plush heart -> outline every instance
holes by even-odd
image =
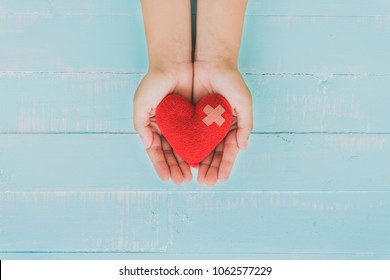
[[[228,132],[231,125],[232,117],[232,110],[230,104],[222,95],[216,94],[210,94],[204,97],[194,106],[188,100],[181,96],[176,94],[170,94],[162,100],[156,109],[156,122],[162,134],[167,140],[177,155],[178,155],[191,166],[195,167],[218,145]]]

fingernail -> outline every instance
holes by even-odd
[[[226,182],[228,179],[229,178],[219,178],[219,181],[222,183]]]

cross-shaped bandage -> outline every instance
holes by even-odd
[[[207,115],[204,119],[203,117],[203,122],[208,126],[209,126],[214,122],[219,126],[221,126],[225,121],[225,120],[222,116],[222,115],[225,111],[225,109],[220,105],[219,105],[215,108],[209,105],[206,105],[203,110]]]

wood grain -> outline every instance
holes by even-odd
[[[292,1],[286,0],[249,0],[246,15],[305,15],[314,17],[317,16],[367,16],[390,15],[390,6],[388,0],[359,0],[358,4],[353,0],[342,0],[344,1],[332,0],[325,1],[319,0],[296,0]],[[36,0],[32,1],[26,0],[2,0],[0,3],[0,13],[4,14],[9,13],[17,13],[24,14],[28,13],[73,14],[110,14],[121,15],[125,14],[132,15],[137,15],[141,14],[140,5],[140,1],[132,0],[115,0],[115,2],[108,0]]]
[[[0,186],[3,191],[21,190],[25,191],[122,190],[152,190],[161,191],[165,190],[190,191],[195,188],[204,191],[214,190],[211,188],[198,186],[195,180],[191,183],[177,187],[172,183],[164,183],[156,175],[138,136],[134,134],[128,135],[110,135],[78,134],[72,135],[55,134],[51,135],[0,135]],[[322,191],[329,190],[336,191],[389,190],[390,184],[390,135],[318,134],[254,134],[250,139],[248,150],[240,153],[231,177],[227,182],[217,186],[218,191],[251,191],[255,190],[272,191]]]
[[[390,67],[387,59],[390,55],[390,21],[388,17],[326,17],[278,16],[249,16],[245,21],[239,65],[242,73],[317,73],[340,74],[369,75],[390,74]],[[42,15],[38,14],[18,15],[5,15],[1,17],[0,34],[2,41],[0,48],[0,72],[28,71],[49,72],[146,72],[147,66],[146,45],[142,17],[109,15]]]
[[[318,193],[304,192],[281,193],[277,192],[196,192],[184,193],[172,191],[150,192],[67,192],[30,193],[10,192],[1,194],[0,201],[2,228],[0,243],[1,253],[11,252],[30,253],[63,252],[68,253],[95,252],[121,253],[158,252],[165,254],[180,254],[185,257],[202,255],[206,258],[215,254],[240,256],[255,255],[261,258],[270,258],[284,256],[291,258],[307,258],[314,255],[359,258],[377,256],[382,257],[390,254],[390,230],[389,226],[390,200],[389,192],[322,192]]]
[[[0,104],[0,133],[100,133],[133,133],[133,95],[143,75],[139,74],[89,73],[11,73],[0,75],[0,92],[4,99]],[[320,74],[300,75],[255,75],[245,74],[244,78],[252,93],[254,113],[254,132],[294,132],[307,133],[312,132],[343,133],[390,133],[390,127],[387,120],[388,112],[387,100],[390,81],[387,76],[353,76]],[[34,89],[33,95],[30,89]]]

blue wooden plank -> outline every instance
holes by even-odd
[[[328,17],[252,16],[247,18],[244,30],[240,59],[241,72],[250,73],[296,73],[371,74],[390,74],[387,59],[390,55],[390,37],[389,18],[353,17]],[[141,16],[87,15],[82,16],[62,15],[4,15],[1,20],[0,31],[1,40],[0,49],[0,71],[51,71],[70,72],[78,71],[145,72],[147,68],[145,36]]]
[[[248,0],[247,15],[301,15],[340,16],[365,16],[390,15],[390,6],[388,0],[359,0],[358,4],[353,0],[345,0],[341,1],[335,0],[324,1],[320,0],[297,0],[293,1],[287,0]],[[111,14],[140,13],[140,0],[117,0],[113,1],[107,0],[36,0],[32,1],[26,0],[0,0],[0,13],[55,13],[59,14],[63,13],[82,14]]]
[[[390,258],[390,254],[378,254],[374,253],[366,254],[330,254],[326,253],[312,254],[295,254],[286,253],[282,254],[264,253],[259,253],[255,254],[251,253],[241,254],[237,253],[231,254],[216,254],[192,252],[187,254],[183,253],[178,254],[170,253],[120,253],[96,252],[92,253],[86,252],[79,253],[75,252],[15,252],[1,253],[0,251],[0,258],[3,260],[82,260],[195,260],[248,260],[383,260],[387,260]]]
[[[0,135],[0,186],[3,191],[27,190],[25,191],[75,190],[170,190],[170,186],[175,190],[189,191],[200,189],[214,189],[198,186],[195,181],[179,187],[174,187],[173,183],[165,183],[158,179],[137,135],[96,135],[86,134],[70,135],[59,134],[55,135]],[[251,136],[248,150],[240,153],[231,177],[227,182],[217,186],[218,191],[273,190],[343,190],[347,191],[370,190],[389,190],[390,184],[390,139],[389,135],[333,134],[268,134]]]
[[[290,254],[291,258],[308,257],[317,255],[328,256],[347,256],[362,257],[374,255],[390,255],[390,192],[384,192],[204,192],[200,191],[187,193],[173,191],[153,192],[126,192],[43,192],[0,192],[0,212],[2,227],[0,245],[0,252],[75,252],[145,252],[154,251],[170,254],[196,255],[207,254],[243,255],[249,254],[272,258]]]
[[[260,16],[254,16],[246,19],[243,35],[239,63],[241,71],[252,73],[312,73],[357,74],[363,75],[370,74],[390,74],[390,69],[386,58],[390,56],[390,17],[375,18],[347,17],[326,17],[272,16],[268,17]]]
[[[170,217],[174,220],[171,232],[173,232],[172,245],[168,247],[168,251],[177,252],[200,252],[233,254],[234,253],[252,253],[265,252],[270,253],[311,254],[316,253],[335,254],[340,253],[369,254],[373,253],[388,254],[390,250],[390,193],[386,192],[373,193],[369,192],[335,192],[315,194],[305,193],[232,193],[207,194],[203,193],[190,195],[185,199],[179,195],[175,195],[173,203],[174,209]]]
[[[139,74],[79,73],[10,73],[0,75],[0,97],[5,101],[0,103],[0,133],[91,132],[127,132],[134,132],[133,123],[133,95],[143,75]],[[390,81],[387,76],[346,76],[313,74],[315,75],[243,75],[253,95],[254,119],[254,132],[342,132],[389,133],[388,116],[388,105]],[[376,93],[374,99],[372,93]]]
[[[6,15],[1,17],[0,34],[0,71],[48,71],[73,72],[81,71],[88,72],[93,71],[108,72],[145,72],[147,68],[147,54],[143,23],[141,16],[91,15],[82,16],[72,15]]]
[[[120,15],[122,14],[137,15],[141,14],[140,0],[116,0],[114,1],[106,0],[36,0],[32,1],[28,0],[0,0],[0,14],[18,14],[16,13],[25,14],[68,14],[115,14]]]
[[[0,196],[0,237],[0,251],[74,251],[85,252],[106,251],[111,252],[120,251],[143,252],[165,252],[169,237],[166,218],[167,214],[166,197],[140,193],[100,192],[85,193],[73,192],[21,193],[5,192],[1,191]]]
[[[389,76],[353,76],[318,74],[298,75],[243,75],[252,93],[253,99],[254,121],[254,132],[309,132],[388,133],[390,128],[388,121],[389,110],[387,106],[389,99],[388,91],[390,87]]]
[[[287,0],[248,0],[247,15],[296,15],[319,16],[367,16],[390,15],[390,3],[386,0],[359,0],[358,2],[355,0],[344,0],[340,1],[334,0],[327,1],[317,0],[293,0],[295,1]]]
[[[139,74],[126,74],[82,73],[64,74],[42,73],[18,74],[0,75],[0,98],[5,101],[0,103],[0,133],[51,132],[134,132],[133,125],[133,95],[143,75]]]

